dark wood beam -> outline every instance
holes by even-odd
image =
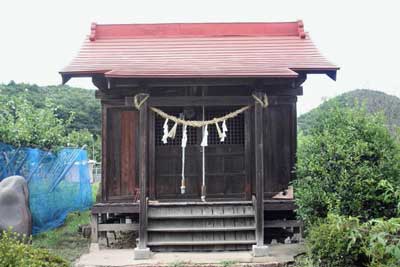
[[[273,200],[269,199],[264,201],[264,210],[267,211],[293,211],[297,208],[296,207],[294,200]]]
[[[206,106],[221,106],[244,105],[248,105],[254,103],[253,97],[249,96],[222,96],[224,97],[218,96],[194,96],[192,97],[189,96],[185,97],[150,97],[148,100],[150,106]]]
[[[128,202],[124,203],[117,202],[115,203],[111,203],[107,202],[105,203],[97,203],[92,207],[91,212],[92,214],[117,213],[131,213],[129,214],[139,213],[139,203]]]
[[[264,246],[264,159],[263,132],[264,134],[263,119],[264,107],[260,103],[256,102],[254,110],[254,117],[255,149],[255,164],[256,194],[256,240],[257,246]],[[258,98],[262,99],[263,93],[259,92],[255,92],[255,94]]]
[[[217,96],[195,96],[191,97],[150,97],[147,101],[149,106],[204,106],[202,105],[209,106],[228,106],[239,105],[237,106],[253,104],[255,100],[250,96],[223,96],[225,97]],[[126,105],[132,106],[133,101],[133,97],[126,97],[125,100]]]
[[[147,195],[146,197],[147,189],[147,179],[148,171],[147,167],[148,161],[148,104],[146,100],[142,105],[140,110],[139,121],[140,144],[139,149],[140,160],[139,165],[139,176],[140,198],[140,202],[139,207],[140,211],[139,216],[139,249],[146,249],[147,245]]]
[[[108,82],[106,78],[105,78],[103,74],[99,74],[97,75],[93,75],[92,78],[92,83],[100,90],[104,91],[108,89]]]
[[[294,80],[297,78],[289,78],[271,77],[267,78],[259,77],[244,77],[242,78],[109,78],[111,87],[124,88],[143,87],[143,83],[148,87],[171,87],[194,86],[250,86],[256,83],[269,86],[274,85],[285,85],[286,87],[291,84],[294,85]]]

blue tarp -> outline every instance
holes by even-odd
[[[21,147],[17,148],[0,142],[0,181],[5,178],[12,175],[21,175],[27,180],[30,194],[30,207],[32,215],[33,225],[32,233],[35,234],[58,227],[63,224],[69,212],[86,210],[92,206],[92,197],[88,164],[88,158],[86,150],[73,148],[64,148],[55,153],[41,150],[36,148]]]

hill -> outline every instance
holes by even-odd
[[[51,86],[38,86],[34,84],[16,83],[12,81],[8,84],[0,84],[0,95],[7,97],[19,96],[25,99],[32,103],[36,107],[43,108],[45,104],[45,99],[47,99],[53,103],[58,107],[56,113],[59,118],[67,119],[71,113],[74,113],[74,118],[70,126],[70,130],[77,130],[88,129],[92,134],[99,135],[101,128],[101,114],[100,103],[94,96],[94,90],[70,87],[65,85]]]
[[[298,117],[298,126],[299,130],[306,134],[312,126],[318,123],[316,120],[318,114],[327,110],[329,106],[337,102],[340,106],[352,107],[364,105],[368,112],[374,113],[383,112],[387,120],[388,129],[393,133],[395,133],[397,127],[400,127],[400,98],[379,91],[363,89],[358,89],[343,94],[326,101],[316,108]]]

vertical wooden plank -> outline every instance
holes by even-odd
[[[271,104],[264,113],[264,160],[264,170],[265,182],[264,184],[265,196],[271,196],[287,188],[291,179],[293,178],[293,169],[295,162],[295,154],[296,138],[295,134],[296,122],[295,106],[296,96],[289,99],[281,96],[272,96],[271,99]]]
[[[136,161],[136,144],[135,140],[136,136],[135,126],[137,125],[137,112],[132,110],[125,110],[121,112],[121,195],[128,195],[133,196],[136,183]]]
[[[101,172],[101,200],[105,202],[107,201],[107,190],[106,192],[107,182],[106,178],[107,176],[107,161],[108,157],[107,148],[107,140],[108,142],[107,133],[107,109],[106,105],[102,102],[102,111],[101,109],[102,115],[102,123],[101,127],[102,137],[101,147],[102,145]]]
[[[297,98],[296,96],[292,105],[291,120],[292,124],[290,125],[292,126],[291,133],[291,152],[290,150],[291,156],[291,180],[293,180],[297,177],[295,177],[296,173],[294,170],[296,162],[297,148],[297,108],[296,106]]]
[[[92,214],[91,217],[91,242],[94,243],[98,243],[98,214]]]
[[[244,154],[245,162],[245,196],[247,200],[251,200],[251,162],[252,164],[251,155],[251,139],[250,114],[250,110],[246,110],[244,116],[244,121],[245,147],[245,156]]]
[[[120,196],[121,180],[121,174],[120,170],[121,164],[120,158],[121,142],[121,111],[116,108],[108,108],[107,111],[107,157],[106,182],[107,198],[116,196]]]
[[[139,249],[145,249],[147,246],[147,202],[146,195],[147,189],[146,187],[148,171],[147,172],[148,156],[148,106],[147,102],[144,102],[141,107],[139,113],[139,122],[140,142],[139,151],[140,153],[139,172],[140,201],[139,209],[140,207],[139,220]]]
[[[256,194],[256,240],[257,246],[264,246],[264,161],[263,130],[263,117],[264,109],[260,103],[256,102],[254,110],[254,114],[255,146],[255,162]],[[262,93],[256,91],[255,95],[262,100]]]
[[[155,147],[155,117],[154,112],[150,112],[149,115],[149,198],[153,200],[155,199]]]

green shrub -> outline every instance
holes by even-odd
[[[364,252],[371,260],[370,267],[396,267],[400,266],[400,218],[393,218],[387,221],[380,219],[376,220],[372,220],[364,225],[365,229],[366,235],[363,248]]]
[[[50,267],[55,267],[62,266],[67,267],[68,263],[60,257],[50,254],[47,250],[34,248],[30,245],[25,242],[24,238],[22,238],[17,234],[13,233],[9,231],[1,232],[0,239],[0,266],[15,267],[29,266],[30,267],[41,267],[45,266]]]
[[[353,217],[346,218],[335,215],[329,215],[324,223],[311,227],[307,240],[308,255],[314,267],[315,266],[326,267],[363,266],[359,264],[365,260],[362,251],[362,235],[360,231],[360,224],[358,219]]]
[[[395,267],[400,266],[400,218],[393,218],[388,220],[378,219],[374,219],[362,224],[361,224],[357,218],[341,216],[329,214],[328,217],[319,224],[315,224],[310,228],[306,243],[307,247],[307,253],[305,257],[299,259],[297,266],[312,267],[338,267],[347,266],[374,267]]]
[[[362,109],[339,108],[338,106],[334,106],[320,114],[318,119],[320,123],[310,130],[308,135],[300,135],[299,140],[297,172],[297,178],[294,182],[297,210],[298,215],[305,221],[306,225],[310,225],[325,217],[331,212],[341,215],[345,215],[357,217],[363,222],[373,218],[390,218],[398,215],[398,208],[400,196],[400,152],[399,145],[390,134],[385,126],[385,122],[382,116],[368,114]]]

